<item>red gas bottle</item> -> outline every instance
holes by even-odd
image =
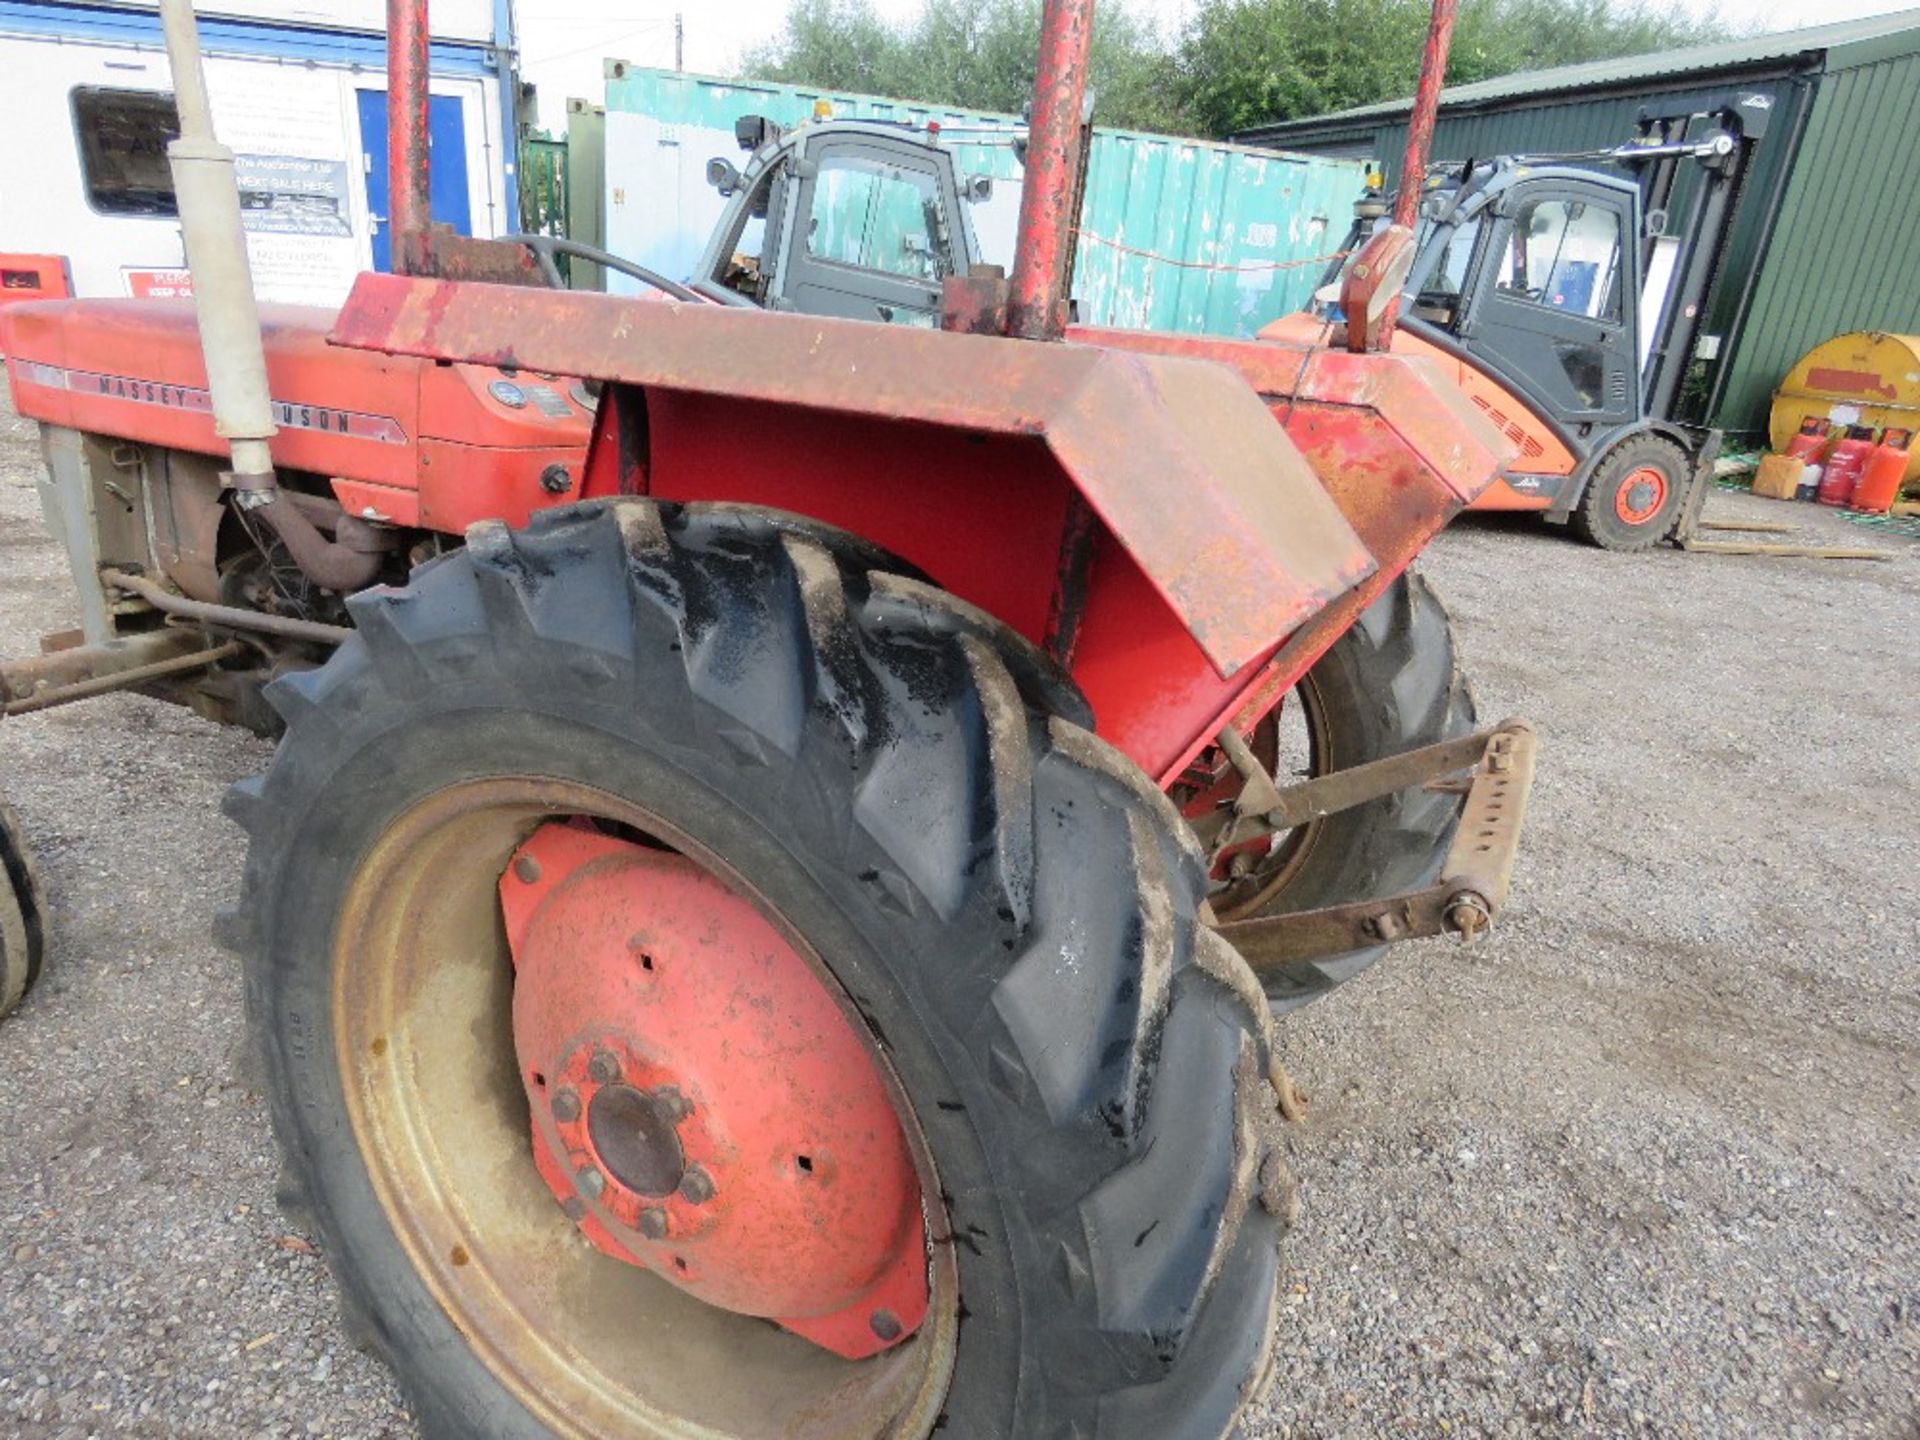
[[[1798,432],[1788,444],[1785,451],[1788,456],[1810,463],[1817,461],[1828,440],[1828,422],[1817,416],[1809,415],[1804,417]]]
[[[1856,425],[1847,428],[1845,434],[1834,447],[1824,469],[1819,488],[1818,501],[1825,506],[1844,507],[1851,501],[1856,485],[1874,448],[1872,427]]]
[[[1907,470],[1913,431],[1889,427],[1868,458],[1850,501],[1850,508],[1867,513],[1887,513],[1897,497]]]

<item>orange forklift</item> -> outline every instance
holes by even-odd
[[[1692,362],[1717,360],[1722,339],[1701,329],[1724,256],[1727,231],[1770,117],[1769,96],[1724,92],[1682,99],[1665,111],[1643,113],[1634,138],[1615,149],[1549,157],[1505,156],[1431,168],[1420,202],[1419,242],[1402,286],[1394,349],[1435,358],[1519,449],[1515,459],[1472,508],[1537,512],[1609,550],[1636,551],[1684,534],[1697,514],[1720,447],[1720,431],[1686,417]],[[1336,263],[1310,312],[1284,317],[1263,330],[1263,338],[1307,339],[1345,321],[1335,299],[1348,258]],[[1376,178],[1358,203],[1346,256],[1386,221],[1390,205]]]

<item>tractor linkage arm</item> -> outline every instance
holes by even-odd
[[[1514,718],[1486,731],[1405,752],[1282,789],[1275,786],[1238,733],[1229,726],[1219,741],[1246,781],[1241,796],[1211,839],[1215,855],[1264,833],[1275,833],[1416,785],[1448,785],[1448,777],[1476,765],[1456,834],[1437,881],[1419,890],[1299,912],[1229,920],[1216,926],[1262,979],[1330,955],[1403,940],[1450,933],[1467,943],[1491,927],[1507,895],[1534,773],[1536,736],[1529,723]]]

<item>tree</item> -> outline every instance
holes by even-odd
[[[1018,112],[1030,99],[1039,31],[1039,0],[931,0],[916,19],[897,28],[881,20],[867,0],[794,0],[779,37],[747,54],[743,73],[752,78],[896,97],[969,109]],[[1172,104],[1174,58],[1151,27],[1121,4],[1109,3],[1097,12],[1089,75],[1101,123],[1139,129],[1181,129],[1182,118]]]
[[[1414,89],[1430,11],[1428,0],[1202,0],[1178,42],[1175,107],[1198,132],[1223,135],[1266,122],[1309,116],[1409,96]],[[1724,36],[1724,26],[1667,11],[1656,12],[1636,0],[1462,0],[1446,70],[1449,84],[1467,83],[1520,71],[1673,48]]]
[[[1409,96],[1415,86],[1431,0],[1202,0],[1171,45],[1126,5],[1108,1],[1098,11],[1089,72],[1100,123],[1169,133],[1225,135],[1257,125]],[[1029,99],[1038,37],[1039,0],[930,0],[915,20],[895,27],[880,18],[868,0],[794,0],[781,35],[747,56],[744,72],[751,77],[977,109],[1017,112]],[[1462,0],[1448,67],[1448,83],[1465,83],[1519,71],[1666,49],[1725,35],[1719,24],[1647,7],[1644,0]]]

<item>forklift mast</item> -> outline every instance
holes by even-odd
[[[1718,341],[1713,354],[1700,355],[1700,333],[1724,257],[1728,230],[1771,114],[1771,97],[1747,93],[1713,96],[1704,104],[1642,113],[1636,138],[1612,154],[1617,163],[1637,174],[1647,224],[1642,266],[1651,267],[1668,232],[1683,165],[1690,159],[1698,164],[1699,185],[1682,230],[1676,236],[1678,262],[1673,284],[1658,315],[1642,319],[1657,326],[1643,375],[1644,404],[1647,415],[1674,419],[1689,361],[1718,358]]]

